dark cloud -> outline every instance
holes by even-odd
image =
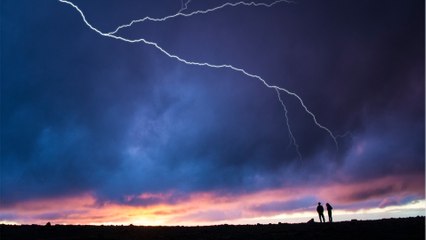
[[[19,10],[12,11],[16,6],[11,3],[5,3],[4,37],[2,52],[2,57],[9,60],[2,62],[2,132],[2,197],[5,204],[34,197],[44,197],[71,194],[92,189],[120,165],[120,149],[123,129],[126,125],[126,118],[131,112],[131,105],[144,98],[148,91],[142,86],[149,85],[149,78],[145,77],[144,72],[149,66],[149,62],[142,66],[127,60],[133,57],[129,54],[123,55],[121,46],[112,49],[108,42],[96,43],[97,37],[88,31],[80,31],[74,28],[62,31],[65,26],[70,26],[73,22],[61,21],[64,8],[57,4],[49,5],[55,15],[47,14],[42,4],[29,8],[21,8],[29,15],[19,16],[14,13],[25,14]],[[139,51],[133,51],[137,58],[141,59]],[[115,57],[101,57],[107,52]],[[112,69],[107,70],[106,66],[116,66]],[[44,29],[44,25],[53,27]]]
[[[296,4],[283,4],[273,9],[236,8],[192,19],[182,19],[163,24],[134,25],[135,32],[123,31],[128,36],[145,36],[158,42],[165,48],[192,60],[234,64],[262,76],[269,82],[286,88],[299,94],[321,123],[338,135],[350,131],[346,138],[339,138],[339,153],[327,132],[315,126],[312,117],[304,112],[297,98],[281,93],[288,110],[289,121],[303,157],[299,161],[295,148],[291,146],[282,108],[274,91],[263,86],[259,81],[229,70],[186,66],[162,55],[159,51],[141,44],[129,44],[101,37],[86,27],[74,9],[58,2],[17,4],[12,1],[5,1],[2,7],[1,153],[1,200],[5,205],[37,198],[72,195],[90,191],[102,202],[115,201],[131,205],[148,205],[160,202],[175,203],[185,198],[185,194],[204,191],[240,193],[278,187],[316,184],[320,178],[327,182],[343,179],[332,173],[343,172],[344,180],[352,182],[397,174],[424,174],[424,2],[344,1],[301,1]],[[102,29],[112,30],[117,24],[145,15],[163,16],[165,7],[159,3],[146,6],[139,3],[105,5],[99,2],[78,2],[94,24]],[[259,207],[258,211],[281,210],[295,207],[292,203],[273,203]],[[157,194],[175,191],[179,193],[168,198],[124,198],[145,193]],[[358,193],[354,198],[362,200],[381,191]],[[168,3],[172,13],[178,6]]]
[[[298,199],[287,201],[272,202],[259,205],[252,207],[251,210],[256,212],[265,213],[280,213],[286,211],[303,211],[310,210],[314,208],[313,205],[314,204],[319,201],[316,198],[312,197],[306,197],[302,199]]]
[[[344,165],[341,169],[346,173],[345,179],[353,181],[365,180],[394,175],[405,174],[424,175],[424,123],[417,120],[406,122],[401,121],[401,116],[395,116],[395,113],[387,113],[389,114],[381,119],[373,119],[367,129],[352,138],[352,149],[347,153]]]
[[[381,202],[379,206],[380,208],[384,208],[390,206],[398,205],[400,203],[395,199],[389,199],[387,198],[385,199]]]
[[[393,197],[386,198],[381,201],[379,205],[380,208],[384,208],[390,206],[396,206],[401,205],[414,201],[418,200],[419,199],[415,196],[407,196],[403,198]]]
[[[395,191],[395,187],[393,186],[387,185],[389,186],[379,187],[381,188],[368,189],[353,193],[353,194],[347,197],[353,201],[358,201],[367,200],[371,198],[376,198],[385,196]]]
[[[77,210],[66,210],[68,211],[64,211],[56,212],[58,211],[46,213],[36,215],[32,218],[39,220],[46,220],[65,219],[70,218],[71,216],[75,217],[75,215],[82,215],[87,214],[87,211]]]

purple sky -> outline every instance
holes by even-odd
[[[88,199],[95,209],[107,206],[153,208],[158,205],[181,206],[196,199],[204,199],[206,211],[214,204],[200,195],[213,200],[226,195],[226,202],[238,203],[252,195],[258,200],[263,192],[274,192],[268,200],[248,203],[247,211],[255,217],[309,209],[319,201],[328,201],[344,210],[372,209],[387,206],[402,206],[424,200],[425,154],[425,50],[424,1],[328,1],[301,0],[294,3],[279,3],[270,8],[241,6],[224,8],[215,12],[188,17],[179,17],[163,22],[148,22],[136,24],[116,34],[129,39],[143,38],[157,43],[169,52],[188,60],[213,64],[230,64],[262,77],[268,84],[279,86],[297,94],[319,122],[336,136],[338,149],[328,132],[317,126],[296,97],[281,91],[280,96],[286,107],[291,132],[299,148],[292,143],[283,108],[274,89],[267,88],[259,80],[230,69],[221,69],[188,65],[170,58],[155,48],[142,43],[128,43],[102,36],[89,28],[75,9],[59,1],[19,3],[11,0],[3,0],[1,8],[1,156],[0,221],[17,223],[61,219],[74,213],[41,204],[45,214],[24,218],[23,205],[77,198]],[[145,16],[162,17],[176,13],[182,5],[180,1],[88,1],[73,1],[84,13],[88,22],[103,32],[113,31],[117,26]],[[225,221],[243,217],[237,203],[207,214]],[[227,2],[192,0],[184,13],[215,7]],[[203,215],[201,209],[183,217]],[[285,197],[290,189],[301,189]],[[239,214],[225,215],[232,210]]]

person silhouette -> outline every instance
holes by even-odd
[[[322,205],[321,206],[321,202],[318,202],[318,205],[316,210],[317,210],[319,216],[320,222],[325,222],[324,211],[324,209]]]
[[[326,203],[326,207],[328,214],[329,222],[330,222],[334,221],[332,219],[332,211],[333,207],[328,203]]]

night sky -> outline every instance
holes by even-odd
[[[144,43],[130,43],[101,35],[88,27],[77,10],[68,4],[57,1],[24,1],[2,0],[1,5],[1,141],[0,223],[19,223],[128,224],[163,225],[305,221],[316,217],[315,207],[318,201],[333,204],[337,220],[425,215],[425,1],[313,0],[297,0],[291,3],[281,2],[270,7],[230,6],[205,14],[173,18],[166,21],[137,23],[114,34],[127,39],[144,39],[157,43],[161,48],[186,60],[200,63],[229,64],[261,77],[270,85],[278,86],[298,95],[323,128],[318,126],[296,97],[267,87],[260,80],[228,68],[187,65]],[[182,12],[187,13],[217,7],[228,1],[191,0],[185,10],[180,0],[142,1],[73,0],[91,25],[104,33],[112,32],[119,26],[147,16],[158,18]]]

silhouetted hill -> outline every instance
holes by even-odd
[[[329,240],[336,239],[358,239],[365,240],[369,239],[380,240],[391,240],[402,239],[406,240],[425,239],[425,217],[415,217],[411,218],[405,218],[347,222],[327,223],[280,224],[258,225],[227,225],[196,227],[155,227],[133,226],[97,226],[55,225],[50,226],[28,225],[19,226],[11,225],[0,225],[0,239],[5,240],[21,240],[25,239],[40,240],[76,240],[80,239],[89,240],[99,239],[112,240],[133,240],[137,239],[142,240],[167,240],[171,239],[182,240],[199,240],[204,239],[219,240],[232,239],[249,240],[266,239],[264,240],[283,239],[295,239],[299,240],[308,239],[325,239]]]

